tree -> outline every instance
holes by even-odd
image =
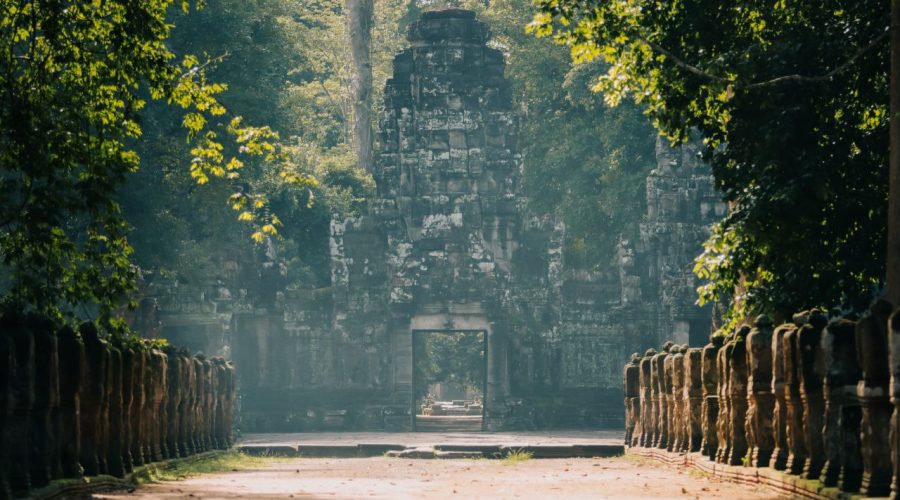
[[[247,127],[239,116],[230,115],[217,98],[227,87],[207,80],[206,71],[216,60],[202,62],[189,54],[177,60],[166,44],[172,28],[165,18],[174,0],[75,2],[1,0],[0,5],[0,85],[5,89],[0,99],[0,191],[0,254],[9,276],[2,293],[3,306],[46,313],[58,319],[92,316],[95,310],[106,324],[116,323],[111,312],[124,302],[135,285],[127,223],[116,195],[126,178],[138,170],[141,163],[135,145],[142,133],[140,113],[150,98],[184,110],[181,122],[192,144],[189,174],[199,185],[217,177],[239,182],[245,164],[267,164],[277,167],[283,183],[306,187],[314,184],[310,177],[294,171],[276,133],[267,127]],[[240,211],[239,219],[254,224],[253,238],[259,242],[276,233],[280,221],[268,209],[265,195],[237,189],[228,196],[233,209]],[[221,137],[232,137],[234,142],[222,142]],[[178,4],[188,10],[189,1]]]
[[[700,300],[724,300],[743,282],[733,319],[758,310],[784,316],[800,308],[841,306],[846,310],[862,310],[883,285],[887,190],[887,153],[888,27],[887,0],[775,2],[773,6],[696,0],[668,4],[644,0],[580,2],[565,0],[540,0],[530,30],[568,46],[576,63],[600,59],[610,65],[594,86],[613,105],[628,97],[636,101],[664,134],[683,141],[694,128],[702,133],[718,187],[734,210],[717,226],[697,264],[697,272],[712,282],[700,290]]]
[[[370,52],[371,36],[374,13],[373,0],[345,0],[347,29],[353,62],[351,71],[352,77],[353,125],[354,132],[353,142],[359,168],[363,170],[371,169],[372,153],[372,68]]]

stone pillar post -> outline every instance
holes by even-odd
[[[204,397],[205,375],[202,360],[197,357],[203,358],[201,354],[195,355],[192,360],[195,377],[194,382],[194,393],[192,399],[192,425],[191,440],[195,454],[205,451],[202,436],[203,429],[202,428],[201,407]]]
[[[684,423],[684,388],[685,384],[684,361],[684,348],[681,346],[675,346],[675,354],[671,356],[672,372],[672,386],[670,390],[672,401],[673,414],[672,421],[672,432],[674,436],[670,450],[671,451],[681,452],[685,442]]]
[[[755,467],[768,467],[775,445],[773,420],[775,399],[772,389],[773,362],[772,357],[772,325],[767,316],[759,316],[747,339],[747,362],[749,375],[748,392],[748,410],[746,424],[749,452],[749,465]]]
[[[167,431],[165,435],[167,459],[176,458],[180,456],[178,449],[179,431],[180,424],[179,409],[181,402],[183,381],[181,380],[180,357],[178,350],[171,346],[167,346],[165,351],[168,357],[167,370],[167,387],[166,410],[167,419],[166,422]]]
[[[34,339],[25,326],[23,317],[10,313],[3,317],[0,329],[12,343],[14,368],[10,404],[11,410],[4,429],[9,461],[8,478],[12,492],[16,496],[28,496],[31,488],[30,469],[29,465],[31,444],[29,428],[30,424],[29,420],[31,408],[34,402],[35,355],[34,350]]]
[[[179,451],[182,456],[189,456],[195,452],[193,440],[193,407],[195,395],[196,375],[194,368],[193,359],[189,354],[185,353],[182,358],[183,370],[185,383],[185,395],[183,400],[181,416],[181,432],[180,430],[181,442]]]
[[[226,362],[228,387],[227,392],[225,417],[226,441],[229,448],[234,444],[234,438],[233,434],[234,426],[234,412],[236,411],[237,399],[237,379],[235,367],[230,361]]]
[[[743,325],[738,332],[734,340],[730,343],[731,349],[725,350],[729,357],[729,367],[728,386],[730,402],[729,431],[731,442],[731,448],[727,463],[734,465],[742,465],[747,454],[746,426],[748,379],[746,338],[750,331],[749,327]]]
[[[30,314],[26,320],[26,327],[34,340],[34,399],[31,412],[30,425],[31,440],[30,470],[31,486],[35,488],[46,486],[53,477],[55,471],[59,477],[57,429],[59,402],[58,347],[53,325],[47,320]]]
[[[703,439],[702,420],[703,394],[702,369],[702,348],[690,348],[685,356],[685,374],[686,384],[684,395],[686,414],[686,442],[685,451],[694,452],[700,451]]]
[[[85,350],[85,377],[81,395],[81,464],[84,469],[84,474],[90,476],[98,475],[100,471],[100,456],[102,452],[102,429],[103,401],[105,397],[106,380],[108,357],[104,340],[100,339],[95,325],[91,323],[84,323],[79,327]]]
[[[142,353],[142,358],[143,362],[141,375],[142,379],[141,388],[143,395],[142,409],[139,417],[140,431],[139,435],[140,441],[140,445],[145,463],[152,463],[155,459],[152,444],[152,435],[154,422],[150,419],[153,413],[154,401],[154,390],[153,355],[148,345],[145,345],[145,349]]]
[[[826,487],[840,486],[843,491],[857,491],[862,479],[862,458],[860,452],[861,445],[859,437],[861,413],[856,392],[856,385],[861,376],[855,345],[855,321],[839,319],[829,323],[822,334],[822,345],[824,360],[824,381],[823,392],[825,400],[825,414],[823,436],[826,461],[819,478]]]
[[[110,378],[107,383],[109,396],[108,431],[108,444],[107,453],[108,473],[116,477],[124,477],[126,471],[123,459],[123,403],[122,392],[123,376],[122,372],[123,368],[122,354],[120,350],[110,344],[109,349],[110,371],[109,369]]]
[[[785,330],[783,340],[784,362],[784,379],[786,410],[786,430],[788,449],[788,458],[786,464],[786,471],[790,474],[798,475],[802,473],[807,454],[803,431],[803,406],[800,391],[801,382],[800,373],[800,355],[797,341],[798,337],[798,331],[796,327]]]
[[[784,355],[784,336],[787,331],[796,327],[791,323],[781,325],[775,329],[772,338],[772,391],[775,402],[773,417],[774,448],[770,462],[770,466],[776,470],[785,470],[788,458],[787,423],[788,423],[784,371],[785,362]]]
[[[8,442],[7,429],[10,422],[10,416],[14,402],[13,396],[15,373],[15,345],[5,330],[5,321],[0,318],[0,498],[12,498],[12,493],[9,482],[9,467],[10,443]]]
[[[149,383],[151,396],[148,408],[154,417],[147,420],[148,432],[148,449],[153,461],[160,461],[164,459],[163,429],[165,421],[165,397],[167,390],[166,384],[167,366],[167,356],[158,349],[151,349],[149,353],[150,359],[150,379]]]
[[[895,499],[900,497],[900,310],[896,310],[889,318],[890,340],[890,369],[891,373],[890,394],[893,410],[891,419],[890,444],[892,457],[893,471],[891,486],[891,497]]]
[[[653,419],[654,406],[652,400],[653,397],[651,372],[652,358],[657,352],[653,349],[648,349],[640,362],[640,387],[641,409],[641,419],[640,440],[639,445],[643,447],[648,447],[652,446],[655,427],[655,423]]]
[[[624,400],[626,416],[625,446],[634,446],[635,433],[641,431],[638,422],[640,415],[640,408],[633,403],[640,398],[640,374],[639,357],[637,353],[633,353],[629,363],[625,365],[623,376],[624,390]]]
[[[142,420],[145,410],[145,393],[144,389],[145,381],[145,371],[147,359],[147,355],[142,345],[134,346],[132,358],[132,373],[131,377],[132,387],[132,398],[130,436],[130,452],[134,466],[140,466],[145,464],[145,451],[143,445],[143,435]]]
[[[701,366],[703,389],[702,427],[703,433],[703,441],[701,445],[701,452],[712,460],[715,460],[719,444],[717,434],[717,419],[719,412],[718,385],[719,381],[716,363],[718,353],[724,341],[724,336],[715,336],[710,338],[710,343],[703,348]]]
[[[856,328],[857,353],[863,377],[858,383],[857,392],[862,410],[861,436],[864,470],[860,493],[867,496],[884,496],[889,494],[892,474],[890,440],[889,432],[892,409],[889,397],[890,370],[888,356],[887,322],[892,308],[886,301],[879,299],[871,307],[869,313],[858,322]]]
[[[803,475],[806,479],[817,479],[825,462],[824,447],[822,436],[825,409],[822,389],[823,383],[823,374],[821,368],[823,357],[821,346],[821,334],[827,323],[826,317],[819,310],[812,310],[806,323],[798,331],[798,339],[801,363],[801,396],[804,408],[804,440],[807,451],[807,458],[804,466]]]
[[[223,450],[228,448],[225,426],[225,420],[227,384],[227,369],[225,364],[225,360],[221,357],[215,357],[214,361],[216,384],[216,403],[215,426],[214,433],[217,449]],[[637,434],[632,438],[637,439]],[[640,432],[638,427],[636,432]]]
[[[731,444],[729,424],[730,416],[730,398],[728,386],[729,372],[729,363],[730,357],[728,351],[733,349],[732,341],[734,337],[731,333],[725,340],[725,342],[717,354],[717,364],[718,392],[719,412],[717,418],[717,437],[718,445],[716,457],[716,461],[720,463],[726,463],[731,449]]]
[[[134,403],[134,369],[135,357],[134,346],[124,342],[120,342],[118,346],[122,356],[122,457],[124,469],[128,474],[134,471],[134,461],[132,456],[133,428],[133,419],[132,415]]]
[[[676,353],[677,347],[673,346],[670,350],[664,361],[663,378],[664,402],[666,409],[666,419],[664,423],[667,440],[664,444],[665,449],[672,452],[676,436],[675,433],[675,411],[673,387],[674,385],[674,358]]]
[[[662,449],[667,448],[669,439],[667,427],[668,414],[666,400],[667,389],[665,371],[665,363],[668,356],[668,350],[672,347],[672,342],[667,342],[663,347],[663,351],[653,357],[653,375],[656,383],[657,409],[656,415],[657,427],[655,446]]]

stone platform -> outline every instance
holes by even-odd
[[[511,451],[524,451],[532,453],[534,458],[608,457],[622,455],[624,451],[622,431],[554,431],[550,432],[536,432],[496,433],[488,432],[466,433],[439,432],[417,433],[378,433],[372,432],[350,433],[249,434],[242,437],[237,444],[238,449],[252,455],[260,455],[294,457],[323,457],[346,458],[380,456],[384,455],[408,458],[501,458]]]

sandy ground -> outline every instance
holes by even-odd
[[[625,431],[617,430],[584,431],[580,430],[544,430],[531,432],[339,432],[246,434],[238,440],[238,445],[305,445],[318,444],[336,445],[377,444],[398,444],[410,447],[438,444],[467,444],[521,446],[531,445],[612,444],[622,444]]]
[[[150,484],[131,492],[99,495],[94,498],[112,499],[129,496],[140,498],[294,498],[312,499],[419,498],[495,499],[518,498],[556,499],[617,498],[709,498],[748,499],[779,498],[769,491],[717,480],[692,470],[663,465],[633,457],[606,459],[536,459],[510,464],[497,460],[414,460],[378,457],[354,459],[290,459],[275,461],[261,469],[203,475],[183,481]]]

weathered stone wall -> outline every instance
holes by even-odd
[[[693,306],[696,285],[690,269],[711,222],[725,213],[707,169],[698,161],[694,146],[672,149],[660,142],[657,167],[647,180],[648,215],[636,240],[621,239],[618,263],[605,269],[573,270],[563,263],[564,226],[550,217],[530,215],[520,184],[522,165],[510,82],[505,78],[503,53],[489,46],[489,29],[467,10],[427,11],[409,30],[410,47],[394,57],[392,77],[386,82],[384,111],[379,122],[379,144],[373,169],[378,191],[364,216],[333,220],[330,227],[331,287],[315,290],[289,290],[279,287],[278,266],[270,262],[250,281],[258,284],[255,290],[240,289],[234,264],[204,290],[158,289],[155,314],[163,334],[204,352],[229,356],[240,368],[244,431],[344,429],[409,430],[413,422],[412,337],[415,330],[481,330],[487,335],[486,429],[622,426],[621,365],[629,352],[645,348],[671,336],[701,346],[709,332],[709,312]]]
[[[766,316],[757,317],[752,329],[745,324],[724,337],[715,337],[704,349],[701,371],[685,370],[691,385],[705,385],[706,400],[686,399],[687,408],[710,412],[702,424],[703,442],[679,440],[667,450],[677,452],[699,452],[717,462],[736,466],[767,467],[850,494],[873,497],[896,497],[900,491],[900,402],[897,393],[900,382],[900,311],[879,298],[861,318],[828,317],[818,309],[796,313],[790,322],[774,328]],[[628,401],[626,446],[654,447],[656,435],[671,435],[688,426],[693,411],[676,412],[675,418],[659,419],[658,431],[654,431],[654,414],[639,411],[653,404],[653,386],[662,376],[654,369],[648,379],[642,366],[660,361],[678,366],[681,348],[668,342],[660,355],[651,349],[641,358],[637,353],[625,368],[624,389]],[[716,351],[718,372],[711,376],[712,353]],[[840,493],[836,490],[827,496],[837,498]]]
[[[229,449],[233,443],[233,413],[237,402],[234,365],[221,358],[208,358],[169,346],[164,351],[147,344],[100,336],[93,323],[84,323],[77,334],[72,328],[55,329],[51,322],[36,315],[5,314],[0,317],[0,498],[26,497],[34,489],[46,486],[54,479],[75,479],[102,474],[123,477],[137,466],[215,449]]]

